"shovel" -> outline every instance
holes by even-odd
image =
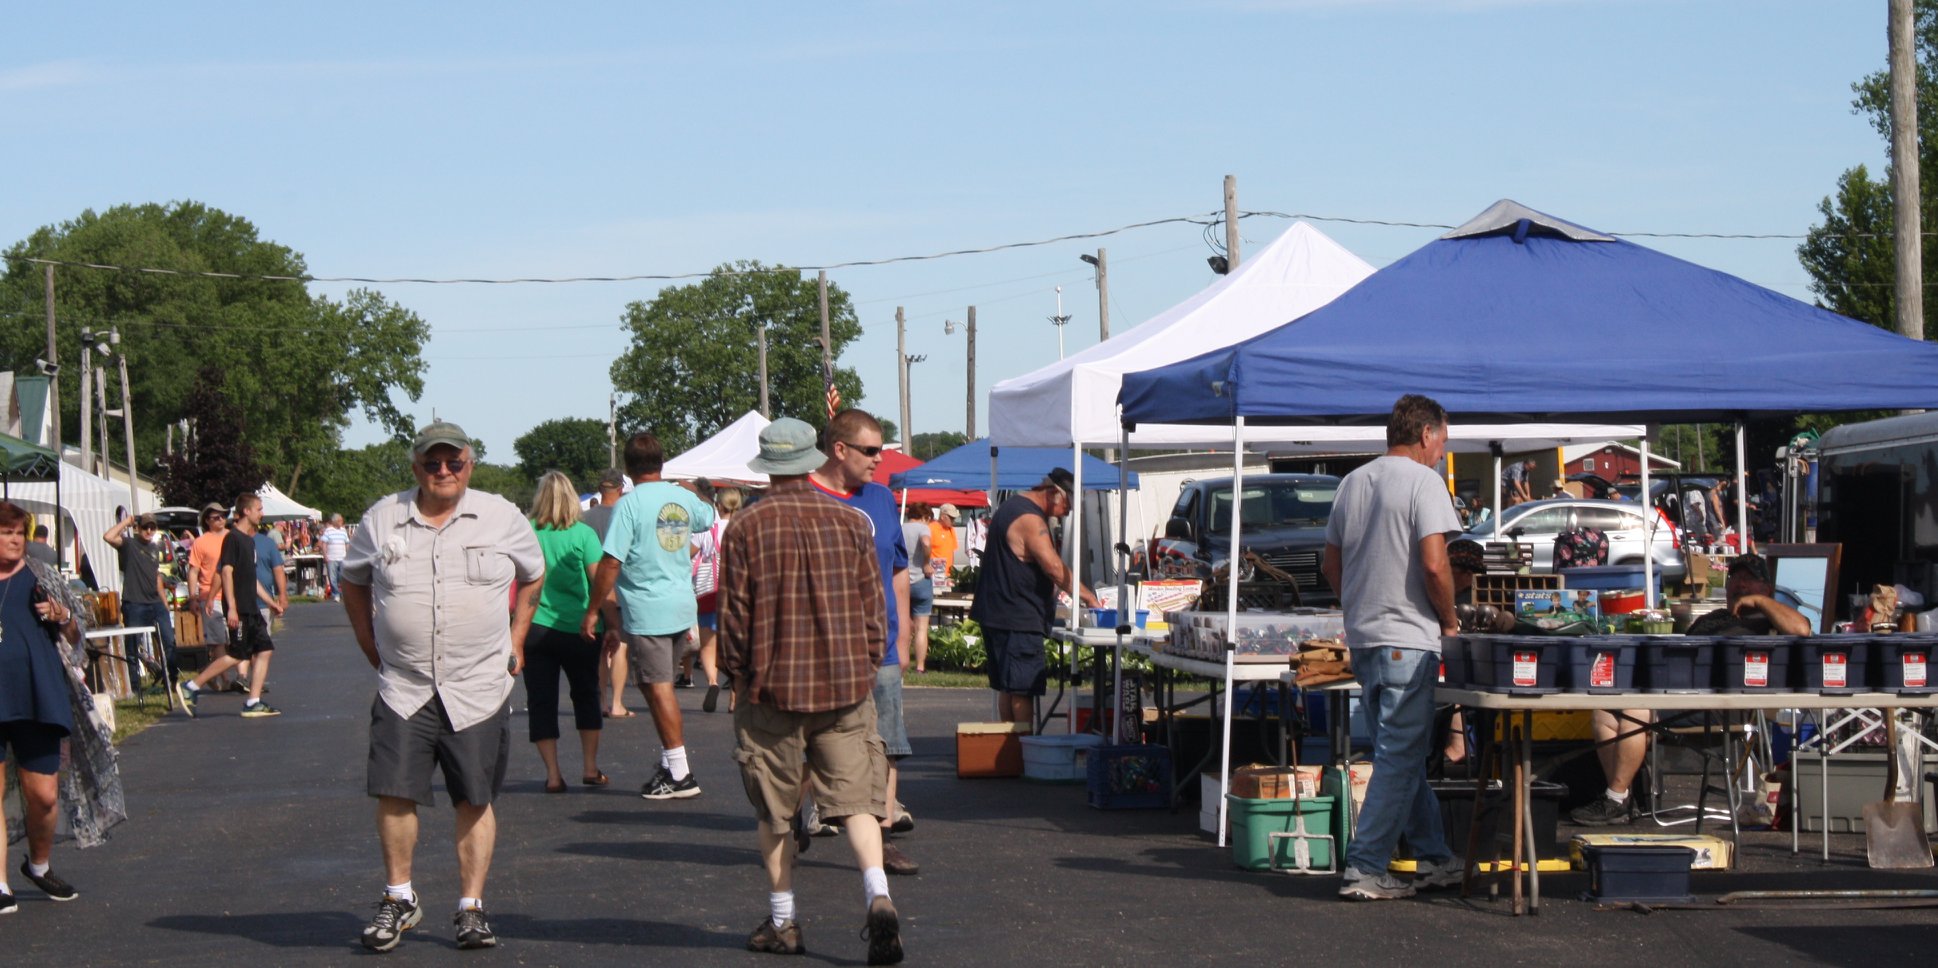
[[[1883,801],[1866,804],[1861,811],[1865,822],[1868,864],[1873,869],[1912,869],[1933,867],[1934,859],[1924,831],[1921,805],[1917,801],[1896,802],[1899,756],[1896,711],[1887,708],[1884,712],[1887,726],[1887,776]]]

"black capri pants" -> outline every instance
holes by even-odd
[[[601,651],[598,642],[588,642],[575,631],[568,632],[534,624],[528,633],[523,672],[528,706],[528,732],[530,742],[559,738],[559,675],[562,670],[567,681],[577,729],[584,731],[602,729],[602,711],[599,694],[598,673]]]

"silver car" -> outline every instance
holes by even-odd
[[[1510,540],[1533,546],[1532,569],[1538,573],[1551,572],[1555,539],[1563,531],[1585,527],[1598,529],[1606,535],[1609,545],[1609,564],[1641,564],[1645,547],[1652,547],[1656,570],[1667,579],[1679,578],[1685,570],[1674,530],[1658,512],[1652,528],[1652,544],[1645,536],[1644,508],[1636,503],[1607,500],[1558,498],[1524,503],[1507,509],[1501,519],[1503,539],[1497,538],[1493,518],[1474,527],[1462,536],[1480,542]]]

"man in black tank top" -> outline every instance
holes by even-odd
[[[993,516],[970,616],[983,627],[990,687],[1001,693],[1000,714],[1005,722],[1033,722],[1033,699],[1044,694],[1047,678],[1043,644],[1054,616],[1057,589],[1068,587],[1070,575],[1050,537],[1049,518],[1062,518],[1071,511],[1074,480],[1068,469],[1056,468],[1039,485],[1002,503]],[[1095,608],[1098,599],[1088,587],[1078,587],[1084,604]]]

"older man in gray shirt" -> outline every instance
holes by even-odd
[[[1369,713],[1375,765],[1349,851],[1340,896],[1351,901],[1410,897],[1417,888],[1459,884],[1464,869],[1446,845],[1435,796],[1426,783],[1427,756],[1430,750],[1441,635],[1457,631],[1447,540],[1461,530],[1445,479],[1434,469],[1445,455],[1446,412],[1430,398],[1408,394],[1395,403],[1387,428],[1388,454],[1350,473],[1341,481],[1329,521],[1321,570],[1342,602],[1353,670]],[[1393,850],[1403,832],[1418,861],[1411,885],[1386,873]]]
[[[467,490],[474,464],[468,436],[454,424],[438,421],[421,430],[411,447],[416,488],[383,498],[367,511],[351,543],[343,570],[345,608],[358,644],[378,675],[378,693],[372,709],[367,790],[378,801],[377,820],[388,880],[376,915],[363,932],[362,945],[374,951],[389,951],[422,916],[411,881],[419,804],[432,805],[432,769],[440,768],[456,810],[457,849],[462,893],[455,920],[459,948],[487,948],[497,943],[484,914],[482,895],[495,841],[496,823],[491,804],[502,785],[509,752],[509,699],[543,578],[544,556],[530,525],[514,505],[495,495]],[[508,621],[506,609],[514,583],[518,591]]]

